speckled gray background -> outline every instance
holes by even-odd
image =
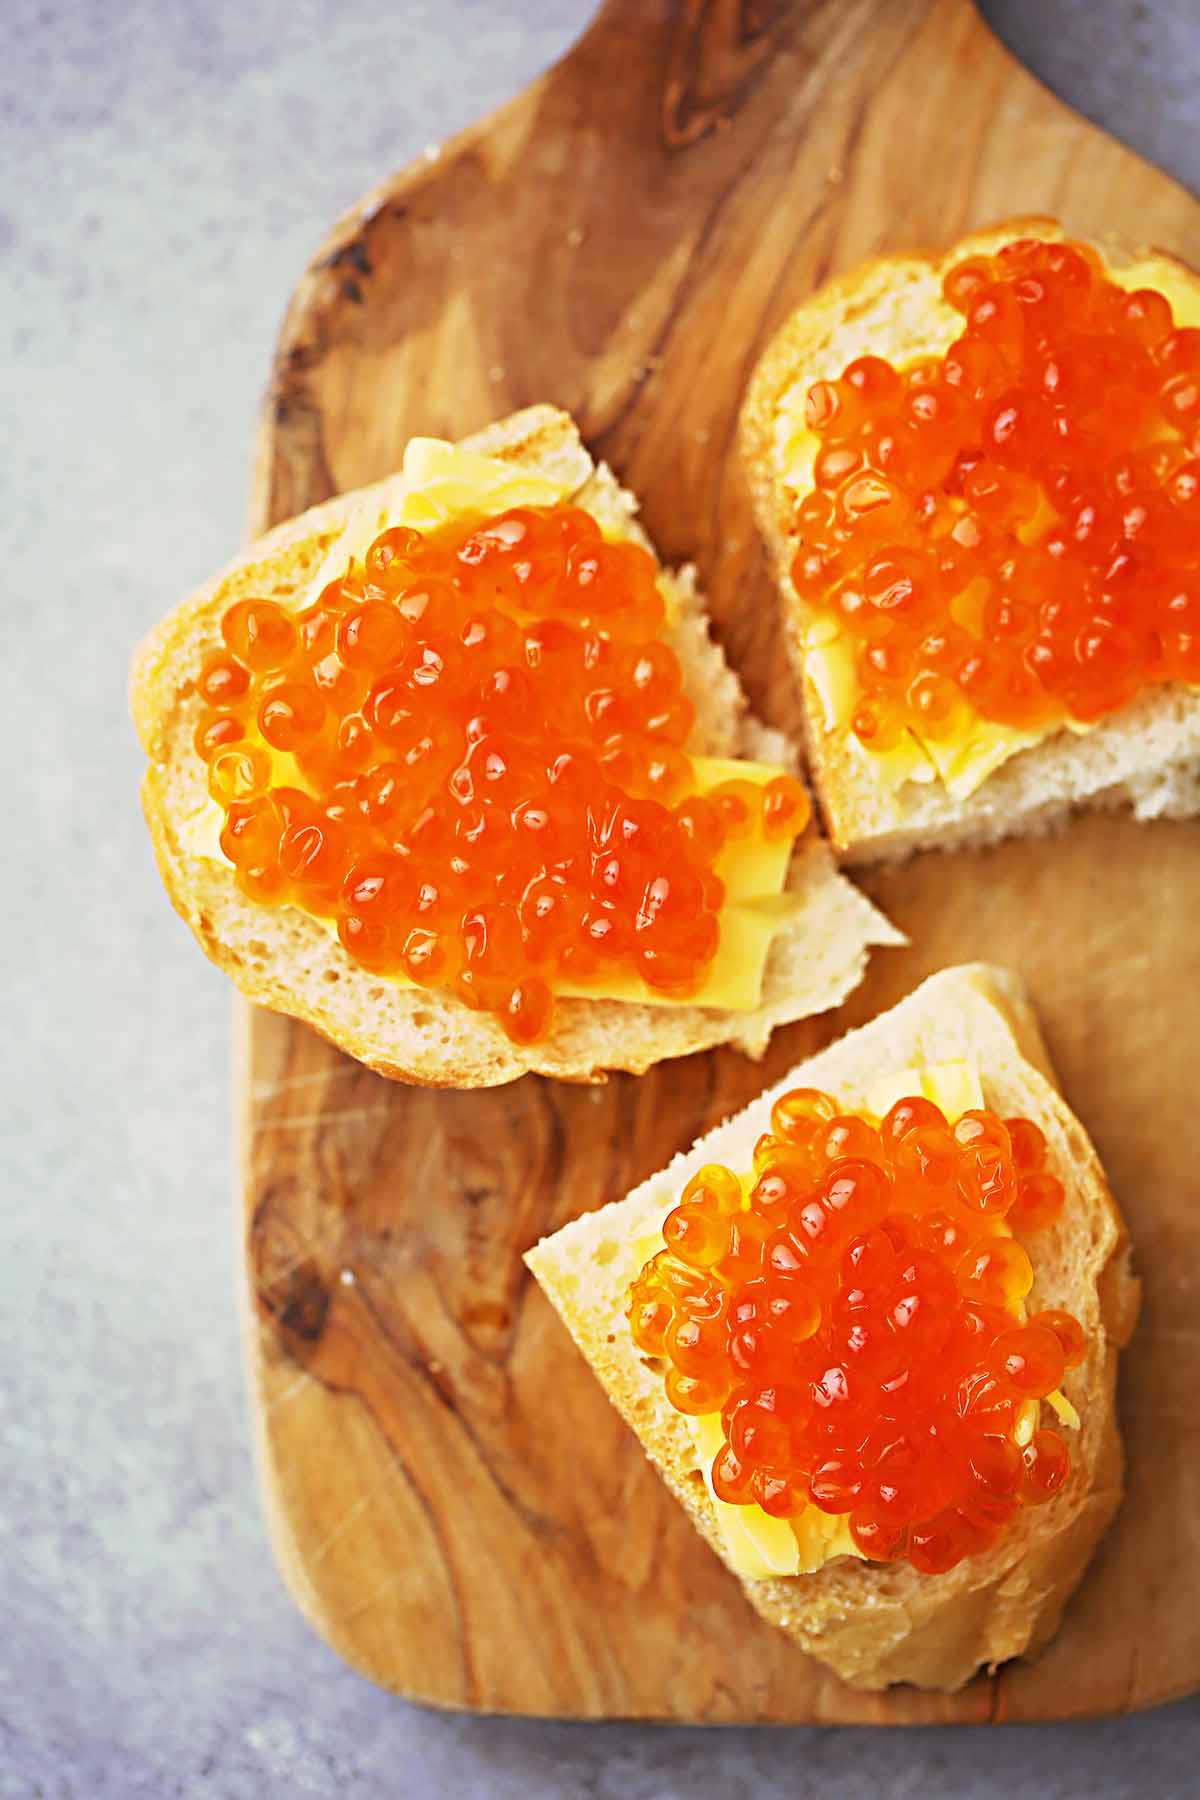
[[[997,1733],[701,1730],[551,1725],[437,1716],[390,1700],[348,1673],[301,1624],[273,1573],[253,1495],[232,1295],[227,990],[172,918],[157,885],[134,801],[138,760],[122,700],[127,652],[169,595],[185,591],[234,550],[242,533],[255,406],[283,299],[328,222],[378,177],[514,90],[571,40],[590,10],[585,0],[75,0],[6,0],[0,11],[0,517],[3,544],[5,845],[0,946],[4,967],[0,1253],[0,1795],[100,1800],[298,1796],[771,1796],[1182,1796],[1200,1793],[1200,1703],[1120,1723]],[[1193,0],[989,0],[988,16],[1045,78],[1112,129],[1200,185],[1200,15]]]

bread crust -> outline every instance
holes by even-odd
[[[597,1000],[560,1000],[550,1037],[527,1048],[512,1044],[492,1017],[474,1013],[447,994],[389,983],[359,967],[320,923],[298,910],[257,907],[238,893],[228,864],[196,853],[189,843],[186,823],[205,803],[204,771],[190,744],[201,702],[184,690],[190,673],[219,639],[219,619],[229,603],[250,595],[286,596],[307,584],[359,501],[382,490],[381,484],[324,503],[271,531],[162,621],[136,654],[131,677],[131,710],[148,763],[142,786],[143,806],[161,876],[172,902],[207,954],[251,1000],[301,1019],[361,1061],[387,1077],[428,1086],[472,1087],[501,1084],[532,1071],[574,1081],[601,1081],[609,1068],[641,1072],[663,1058],[729,1041],[758,1056],[776,1024],[835,1006],[861,979],[870,945],[903,942],[901,935],[835,869],[827,847],[812,830],[793,856],[787,887],[805,902],[798,923],[782,930],[769,956],[762,1006],[754,1013]],[[634,518],[634,503],[605,469],[594,465],[568,415],[541,405],[517,413],[465,441],[466,447],[559,479],[609,529],[646,541]],[[699,715],[693,748],[717,755],[754,755],[763,745],[764,729],[749,717],[740,685],[710,637],[689,570],[672,578],[680,607],[674,641]],[[765,753],[789,761],[791,748],[773,734]]]
[[[961,331],[962,321],[940,295],[945,270],[964,256],[993,253],[1012,239],[1031,236],[1060,240],[1066,235],[1055,219],[1025,216],[964,237],[948,249],[879,258],[825,285],[792,314],[774,337],[752,375],[740,421],[741,452],[760,530],[766,542],[784,610],[785,639],[800,689],[807,757],[826,827],[844,865],[901,857],[916,848],[991,842],[1009,834],[1052,830],[1076,805],[1132,805],[1139,817],[1190,816],[1200,810],[1200,693],[1175,685],[1149,689],[1082,737],[1063,729],[1010,758],[963,801],[953,799],[939,781],[902,784],[898,790],[873,779],[869,767],[847,743],[844,731],[827,727],[821,699],[804,662],[806,611],[792,582],[795,497],[783,482],[776,445],[776,424],[784,397],[798,385],[839,374],[847,362],[867,351],[900,361],[941,354]],[[1109,257],[1115,276],[1129,285],[1178,283],[1200,315],[1200,276],[1178,257],[1155,249],[1120,261],[1114,248]]]
[[[978,1067],[988,1105],[1033,1118],[1047,1134],[1050,1165],[1064,1183],[1067,1198],[1061,1219],[1030,1244],[1036,1269],[1030,1308],[1060,1305],[1076,1313],[1088,1334],[1087,1358],[1062,1384],[1083,1422],[1072,1438],[1073,1467],[1067,1485],[1053,1500],[1016,1518],[990,1550],[939,1576],[920,1575],[907,1564],[881,1565],[839,1556],[812,1575],[742,1581],[748,1598],[761,1614],[855,1687],[876,1690],[901,1681],[953,1692],[978,1670],[1039,1649],[1057,1630],[1064,1606],[1121,1500],[1123,1459],[1115,1409],[1116,1360],[1136,1321],[1140,1290],[1130,1268],[1128,1236],[1092,1145],[1058,1091],[1038,1028],[1018,977],[988,965],[967,965],[930,977],[899,1005],[808,1061],[626,1198],[565,1227],[530,1250],[525,1259],[618,1408],[710,1547],[724,1557],[719,1526],[686,1423],[664,1398],[661,1366],[637,1352],[624,1317],[625,1294],[640,1265],[637,1241],[655,1233],[692,1172],[710,1160],[745,1166],[775,1097],[795,1084],[824,1087],[849,1107],[861,1105],[872,1082],[905,1067],[965,1057]]]

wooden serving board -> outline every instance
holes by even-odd
[[[249,1361],[267,1509],[280,1566],[306,1617],[351,1664],[388,1688],[437,1705],[548,1715],[740,1721],[939,1721],[1062,1717],[1136,1709],[1200,1685],[1199,1186],[1193,1089],[1200,1064],[1200,827],[1089,816],[1056,840],[912,861],[864,883],[912,938],[912,949],[876,954],[867,981],[841,1012],[779,1033],[764,1066],[722,1051],[584,1089],[528,1078],[501,1091],[410,1091],[372,1076],[287,1019],[245,1012],[241,1063]],[[1146,1287],[1143,1322],[1123,1368],[1122,1403],[1130,1462],[1129,1500],[1048,1653],[951,1696],[852,1693],[757,1618],[662,1487],[526,1273],[519,1254],[545,1231],[624,1192],[809,1051],[890,1004],[936,966],[974,956],[1012,963],[1029,980],[1068,1094],[1095,1137],[1130,1222]],[[758,706],[780,725],[795,723],[769,583],[734,452],[735,416],[748,374],[770,331],[823,278],[885,248],[946,242],[970,227],[1022,212],[1051,212],[1082,233],[1164,245],[1200,262],[1200,210],[1184,191],[1063,108],[996,44],[967,0],[610,0],[576,49],[517,100],[384,185],[341,221],[302,280],[283,327],[265,411],[256,524],[267,525],[394,468],[410,433],[462,434],[529,401],[553,400],[577,415],[590,444],[644,500],[644,519],[665,558],[697,560],[719,629]]]

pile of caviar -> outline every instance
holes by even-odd
[[[809,819],[805,789],[783,774],[763,786],[734,780],[701,795],[686,745],[695,719],[676,658],[661,638],[665,615],[651,556],[633,542],[606,542],[589,513],[567,506],[517,509],[440,534],[395,527],[380,534],[363,560],[301,611],[253,597],[232,604],[221,619],[224,648],[207,656],[193,684],[205,706],[193,739],[208,768],[208,791],[226,813],[220,843],[246,896],[331,919],[347,952],[366,969],[449,991],[472,1008],[494,1014],[514,1041],[533,1042],[550,1028],[555,987],[633,974],[663,997],[684,997],[700,988],[718,948],[724,889],[714,865],[725,844],[754,835],[794,838]]]
[[[1069,1451],[1057,1430],[1038,1428],[1023,1446],[1015,1438],[1020,1413],[1056,1389],[1085,1353],[1083,1328],[1064,1310],[1024,1316],[1034,1271],[1019,1239],[1052,1223],[1063,1205],[1063,1186],[1045,1167],[1045,1139],[1031,1121],[968,1110],[952,1128],[936,1105],[920,1097],[899,1100],[877,1127],[857,1115],[840,1115],[828,1094],[799,1088],[777,1100],[746,1183],[721,1164],[701,1168],[663,1224],[664,1248],[647,1263],[630,1289],[628,1316],[639,1349],[666,1362],[667,1399],[684,1414],[721,1414],[725,1440],[711,1468],[714,1492],[730,1504],[756,1504],[773,1517],[794,1518],[810,1504],[829,1515],[846,1514],[855,1545],[872,1560],[906,1559],[922,1573],[939,1573],[988,1547],[1022,1506],[1043,1502],[1060,1490],[1070,1471]]]
[[[944,355],[899,370],[878,356],[859,357],[836,380],[814,383],[806,397],[806,423],[819,439],[812,490],[797,509],[793,580],[805,603],[832,612],[856,644],[857,707],[850,727],[865,748],[891,750],[908,727],[926,741],[953,741],[978,717],[1024,730],[1098,721],[1153,682],[1200,683],[1200,329],[1177,328],[1168,299],[1154,290],[1125,291],[1106,276],[1098,255],[1086,245],[1023,240],[955,264],[942,283],[947,303],[965,316],[965,329]]]

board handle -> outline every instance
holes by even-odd
[[[729,124],[772,58],[788,44],[803,49],[805,25],[822,15],[833,14],[839,28],[851,28],[855,38],[870,34],[888,18],[893,24],[900,0],[603,0],[592,22],[565,61],[585,64],[596,85],[592,90],[600,104],[614,81],[627,81],[644,72],[649,62],[658,65],[659,134],[666,149],[683,149]],[[983,25],[974,0],[903,0],[915,29],[927,13],[936,12],[945,36],[969,14],[971,28]]]
[[[777,49],[791,35],[805,16],[823,8],[830,0],[604,0],[593,21],[570,55],[604,70],[606,81],[619,80],[653,59],[660,63],[659,120],[663,143],[672,150],[686,148],[730,120]]]

